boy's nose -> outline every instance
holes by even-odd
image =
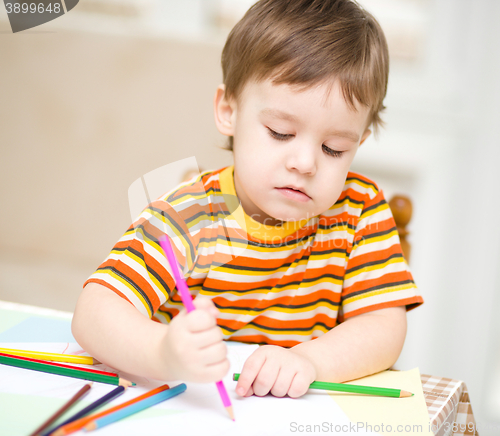
[[[305,175],[314,175],[316,171],[316,157],[312,146],[303,144],[289,149],[286,160],[286,165],[289,170],[295,170]]]

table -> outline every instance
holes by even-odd
[[[462,381],[422,374],[421,379],[432,431],[437,436],[466,436],[478,434],[466,384]],[[14,303],[0,301],[0,342],[76,342],[72,336],[70,329],[71,313]]]
[[[462,381],[443,377],[437,377],[430,375],[421,374],[422,385],[433,432],[437,436],[454,436],[479,435],[476,429],[476,423],[472,409],[466,384]]]
[[[447,378],[421,374],[421,379],[432,430],[436,436],[452,436],[479,435],[476,429],[476,424],[473,413],[466,384],[462,381],[455,380]]]

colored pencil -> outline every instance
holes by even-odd
[[[69,365],[64,364],[50,361],[36,359],[28,357],[14,355],[10,355],[5,353],[0,353],[0,356],[10,357],[16,359],[24,360],[32,362],[36,362],[41,364],[60,367],[63,368],[74,369],[93,373],[98,374],[117,377],[117,374],[109,372],[99,370],[91,368],[87,368]]]
[[[30,436],[36,436],[38,435],[47,428],[61,416],[65,412],[73,405],[84,395],[88,392],[92,385],[92,382],[86,384],[69,400],[59,409],[42,424],[32,433],[31,432]]]
[[[182,302],[188,313],[196,309],[192,301],[192,298],[186,283],[180,273],[180,270],[173,250],[167,236],[163,236],[158,240],[165,254],[173,272],[176,285],[181,297]],[[232,405],[222,380],[215,383],[223,403],[223,404],[232,420],[235,421]]]
[[[83,364],[92,365],[100,364],[101,363],[92,357],[88,356],[83,356],[67,354],[54,353],[26,350],[3,348],[0,347],[0,353],[43,360],[49,361],[60,362]]]
[[[373,395],[400,398],[413,396],[415,394],[404,390],[388,388],[355,385],[351,385],[342,383],[336,383],[315,381],[310,384],[310,389],[332,390],[333,391],[347,392],[361,394]],[[240,374],[234,372],[233,377],[233,381],[238,381]]]
[[[14,356],[0,355],[0,364],[3,364],[15,367],[59,375],[82,379],[92,381],[116,385],[120,385],[129,387],[136,384],[127,380],[120,378],[115,374],[112,376],[100,374],[89,370],[76,367],[68,368],[69,365],[65,365],[66,367],[57,364],[46,362],[41,363],[34,361],[31,359]]]
[[[51,429],[41,436],[48,436],[63,426],[75,421],[85,416],[95,410],[104,405],[115,398],[123,394],[126,388],[123,386],[118,386],[118,387],[86,407],[60,424],[56,427]]]
[[[146,409],[162,402],[177,395],[178,395],[186,390],[186,385],[183,383],[179,385],[151,396],[105,416],[91,422],[87,424],[84,428],[86,431],[90,431],[98,429]]]
[[[62,426],[56,431],[54,432],[52,436],[65,436],[77,431],[84,427],[87,424],[92,421],[107,415],[130,405],[168,389],[169,389],[169,385],[162,385],[162,386],[147,392],[139,396],[128,401],[96,414],[84,417],[72,422]]]

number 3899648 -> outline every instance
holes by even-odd
[[[6,3],[7,14],[34,13],[53,13],[57,14],[61,13],[61,3],[50,3],[46,4],[42,3],[14,3]]]

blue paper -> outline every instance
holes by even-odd
[[[12,327],[0,333],[0,342],[77,342],[71,333],[71,320],[60,320],[36,316],[31,316]]]

